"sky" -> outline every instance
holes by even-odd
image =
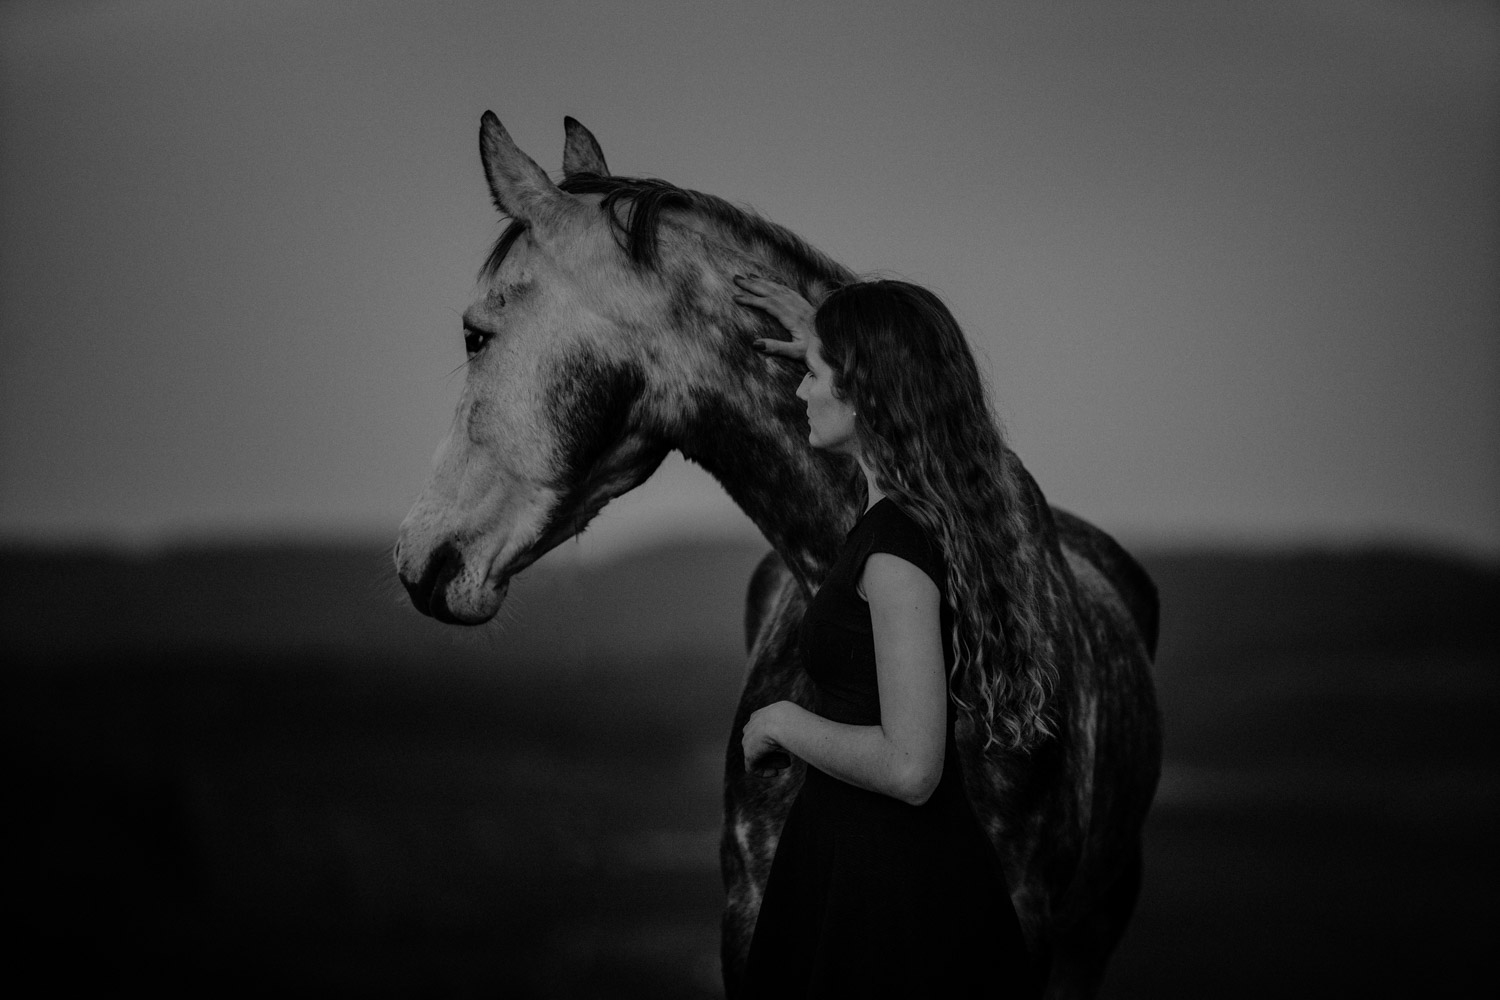
[[[476,152],[480,114],[492,108],[531,157],[557,174],[567,113],[591,127],[616,172],[660,177],[753,207],[856,269],[922,281],[943,295],[971,337],[1013,444],[1050,498],[1137,545],[1355,545],[1394,542],[1500,557],[1500,21],[1495,4],[1455,2],[1055,3],[609,3],[12,2],[0,5],[0,541],[147,546],[217,538],[390,538],[421,487],[460,390],[461,315],[499,225]],[[608,507],[587,537],[599,552],[679,534],[751,538],[754,530],[706,474],[675,457],[645,486]]]

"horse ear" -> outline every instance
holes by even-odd
[[[571,116],[565,116],[565,145],[563,159],[563,171],[566,178],[579,174],[592,174],[602,176],[610,176],[601,147],[591,132]]]
[[[568,198],[535,162],[518,148],[493,111],[486,111],[482,118],[480,134],[480,153],[494,203],[501,212],[536,228],[537,224],[558,213]]]

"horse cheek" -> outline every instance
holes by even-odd
[[[645,380],[639,369],[632,365],[611,363],[590,353],[582,353],[571,357],[558,366],[549,401],[551,423],[558,433],[558,450],[554,482],[566,496],[585,479],[590,471],[626,433],[633,404],[644,388]]]

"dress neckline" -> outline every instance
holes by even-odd
[[[891,498],[887,495],[882,497],[863,511],[849,531],[846,535],[846,538],[854,532],[868,515],[883,503],[888,502]]]

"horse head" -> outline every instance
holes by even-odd
[[[493,113],[485,113],[480,130],[481,156],[494,204],[510,221],[481,272],[479,294],[463,314],[466,381],[450,428],[439,449],[430,479],[402,526],[395,553],[398,572],[418,610],[448,623],[479,624],[496,614],[513,575],[583,528],[608,501],[642,483],[674,446],[710,469],[777,545],[797,545],[809,528],[781,526],[768,492],[784,479],[789,504],[804,491],[827,493],[840,474],[810,454],[803,439],[794,365],[749,350],[750,337],[771,334],[766,321],[733,304],[732,273],[755,271],[801,287],[811,297],[847,274],[787,232],[717,199],[655,181],[612,177],[596,140],[583,126],[567,118],[563,181],[558,185],[517,146]],[[795,513],[802,520],[827,508],[833,523],[843,513],[813,499]]]

